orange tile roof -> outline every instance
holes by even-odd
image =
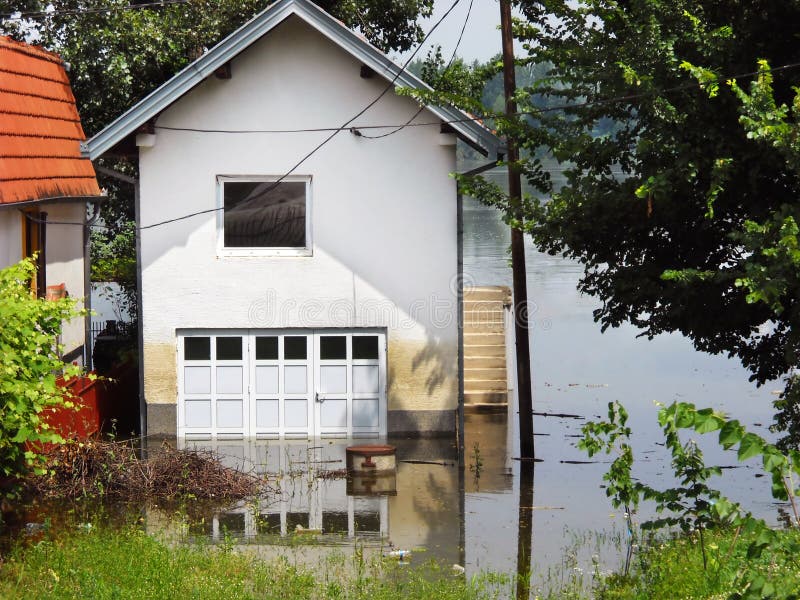
[[[85,138],[65,68],[59,56],[37,47],[0,36],[0,205],[51,198],[96,196],[100,194],[92,163],[81,156],[79,145]]]

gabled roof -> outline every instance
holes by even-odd
[[[401,68],[378,49],[308,0],[279,0],[264,10],[135,105],[96,135],[82,145],[84,155],[94,159],[102,155],[168,107],[291,15],[296,15],[378,74],[391,82],[394,78],[397,86],[427,90],[432,89],[415,76]],[[493,158],[502,144],[500,140],[490,131],[465,113],[454,108],[429,105],[428,109],[439,118],[447,122],[457,134],[473,145],[483,149]]]
[[[0,36],[0,205],[51,199],[82,198],[101,195],[91,161],[81,156],[80,145],[85,139],[66,71],[59,56],[37,47]]]

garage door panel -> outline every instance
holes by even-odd
[[[211,394],[211,366],[207,367],[184,367],[184,389],[186,394]]]
[[[279,399],[256,399],[256,427],[266,429],[279,429],[280,425],[279,403]]]
[[[217,415],[217,428],[233,428],[240,429],[244,426],[243,399],[218,399],[216,403]]]
[[[242,366],[216,366],[216,390],[218,394],[243,394],[243,380],[244,370]]]
[[[306,366],[301,366],[293,365],[284,367],[284,392],[287,394],[306,394],[308,391],[308,372]]]
[[[372,398],[368,399],[353,399],[353,428],[364,428],[377,429],[380,423],[379,402],[379,398]]]
[[[288,399],[284,401],[284,414],[285,412],[284,423],[285,427],[290,428],[308,428],[308,408],[309,404],[307,399],[300,400],[296,399]]]
[[[379,394],[380,377],[379,365],[353,365],[353,393]]]
[[[347,369],[346,365],[326,366],[320,366],[320,377],[319,392],[326,394],[347,394]]]
[[[279,392],[279,366],[258,366],[255,368],[256,374],[256,394],[272,394],[277,395]]]
[[[185,400],[184,407],[185,420],[184,425],[189,428],[200,428],[211,427],[211,400]]]
[[[347,399],[327,399],[321,404],[320,411],[320,424],[323,431],[331,429],[338,429],[347,427]]]

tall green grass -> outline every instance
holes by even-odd
[[[661,542],[654,541],[639,555],[629,576],[612,575],[596,593],[596,597],[603,600],[679,600],[745,598],[800,599],[800,556],[785,551],[800,540],[797,530],[782,530],[778,532],[778,541],[758,557],[748,556],[748,547],[753,540],[751,536],[737,534],[735,528],[706,532],[707,565],[704,566],[698,535],[688,535]],[[755,592],[753,582],[760,579],[770,586],[768,590]]]
[[[460,599],[508,597],[513,583],[507,578],[489,576],[468,580],[434,564],[400,566],[389,560],[365,561],[358,552],[354,558],[341,557],[326,562],[313,572],[283,560],[267,562],[248,554],[232,551],[231,546],[169,546],[134,527],[117,530],[100,528],[86,531],[77,531],[35,543],[18,545],[4,560],[0,569],[0,598],[15,599],[171,599],[344,599]],[[359,563],[344,565],[345,560]]]

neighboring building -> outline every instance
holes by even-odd
[[[85,155],[93,159],[108,153],[138,156],[143,386],[148,434],[198,438],[343,436],[376,437],[397,432],[454,433],[459,396],[458,249],[455,139],[459,137],[494,159],[500,145],[495,135],[460,111],[432,106],[421,109],[414,99],[394,94],[392,86],[427,88],[371,45],[307,0],[282,0],[275,3],[113,122],[85,144]],[[345,129],[313,153],[340,125]],[[410,120],[414,124],[376,140]]]
[[[100,193],[92,163],[81,156],[80,145],[85,139],[64,64],[58,55],[0,35],[0,268],[19,262],[22,258],[36,255],[39,269],[31,288],[42,297],[50,286],[52,294],[64,293],[83,300],[87,289],[88,267],[85,257],[87,203],[100,201]],[[85,322],[81,318],[64,324],[61,339],[65,360],[82,363],[85,358]]]

